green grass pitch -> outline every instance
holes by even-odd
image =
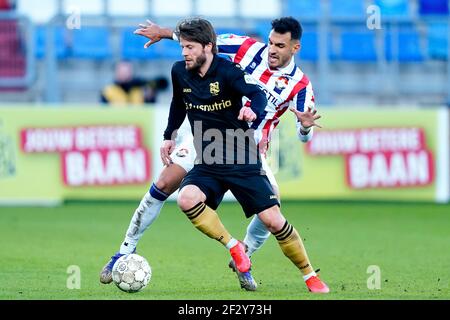
[[[153,275],[150,284],[143,291],[133,294],[124,293],[113,285],[101,285],[98,279],[99,271],[119,246],[137,203],[71,203],[55,208],[0,208],[0,284],[0,299],[162,299],[171,300],[200,299],[267,300],[346,299],[450,299],[450,205],[389,203],[307,202],[283,202],[282,212],[301,234],[313,266],[321,269],[321,277],[330,287],[331,293],[327,295],[313,295],[308,293],[299,272],[282,253],[272,236],[263,248],[253,256],[253,274],[259,285],[257,292],[246,292],[240,289],[236,277],[228,268],[229,254],[220,244],[208,238],[195,229],[173,203],[166,204],[160,216],[145,234],[138,246],[138,253],[146,257],[152,268]],[[218,211],[224,223],[235,237],[243,238],[247,221],[236,203],[223,203]],[[68,266],[77,265],[81,272],[81,289],[67,289]],[[367,283],[372,274],[368,266],[378,266],[381,272],[380,289],[369,289]]]

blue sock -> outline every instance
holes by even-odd
[[[149,191],[152,197],[160,201],[165,201],[169,196],[169,195],[157,188],[155,184],[152,184],[152,185]]]

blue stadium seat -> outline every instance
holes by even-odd
[[[359,32],[342,32],[341,37],[340,53],[337,53],[336,59],[341,60],[347,61],[362,62],[373,62],[377,60],[376,48],[375,41],[375,33],[367,31]]]
[[[159,42],[156,46],[156,50],[160,59],[167,60],[183,60],[182,51],[179,42],[175,41],[167,40]]]
[[[110,43],[110,34],[108,28],[104,27],[83,27],[78,30],[73,30],[72,53],[73,58],[89,59],[100,60],[110,58],[112,55]]]
[[[330,17],[366,17],[366,8],[363,1],[359,0],[331,0],[330,5]]]
[[[397,60],[400,62],[420,62],[424,60],[424,57],[420,43],[420,36],[417,31],[410,30],[408,31],[401,31],[397,33],[397,37],[395,37],[393,33],[389,31],[386,35],[385,42],[386,57],[387,61]],[[398,45],[397,54],[394,56],[393,48],[395,43],[394,41],[398,41]]]
[[[419,13],[422,15],[448,15],[449,13],[449,9],[448,0],[419,0]]]
[[[155,46],[151,46],[145,50],[144,46],[149,40],[141,36],[133,34],[134,28],[126,28],[121,31],[121,53],[122,59],[129,60],[149,60],[158,59],[159,57],[157,50],[157,48],[161,43],[168,42],[166,41],[162,41]]]
[[[320,1],[316,0],[286,0],[285,4],[286,4],[284,11],[284,15],[289,16],[300,17],[313,18],[318,18],[321,14]]]
[[[269,20],[265,21],[261,21],[255,24],[254,33],[259,36],[260,40],[264,41],[262,42],[267,42],[268,37],[271,30],[272,30],[271,21],[272,20]]]
[[[428,26],[428,53],[430,58],[440,60],[445,60],[449,59],[449,53],[448,30],[449,26],[448,23],[430,23]]]
[[[315,32],[305,32],[302,37],[301,44],[302,42],[302,46],[299,54],[300,60],[305,61],[317,61],[319,57],[318,56],[318,51],[319,41],[318,34]]]
[[[61,59],[67,57],[68,53],[65,37],[65,28],[60,27],[54,29],[54,47],[56,51],[56,58]],[[47,31],[45,26],[39,26],[35,28],[34,40],[35,44],[35,54],[36,58],[40,59],[45,57],[46,49],[46,33]]]
[[[411,16],[411,13],[408,0],[376,0],[374,4],[380,7],[381,14],[384,16],[393,17],[407,17]]]

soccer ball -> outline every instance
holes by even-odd
[[[130,255],[125,255],[119,258],[114,265],[112,271],[112,277],[113,281],[117,286],[120,290],[131,293],[137,292],[146,287],[149,282],[151,278],[151,268],[149,264],[145,258],[139,255],[135,254],[128,254]]]

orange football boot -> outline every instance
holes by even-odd
[[[330,290],[329,289],[327,285],[322,281],[320,279],[318,276],[313,276],[306,280],[305,282],[310,292],[315,293],[329,293]]]
[[[237,242],[239,243],[230,249],[230,253],[235,265],[239,272],[244,273],[249,271],[251,266],[251,262],[245,251],[245,247],[241,242]]]

